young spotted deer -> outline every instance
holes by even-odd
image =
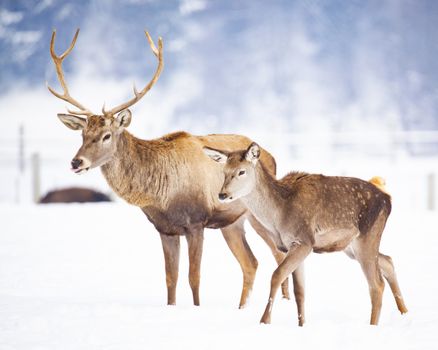
[[[260,323],[270,323],[272,306],[278,288],[287,276],[297,268],[312,251],[317,253],[343,251],[350,257],[357,260],[360,264],[368,282],[372,306],[370,324],[377,325],[381,308],[384,285],[382,276],[388,281],[399,310],[402,314],[407,312],[399,287],[391,258],[378,252],[382,232],[391,210],[391,198],[371,183],[356,178],[327,176],[294,172],[277,181],[260,161],[260,146],[253,143],[246,150],[231,152],[208,148],[204,148],[204,152],[217,162],[225,164],[224,169],[225,178],[219,197],[222,202],[229,203],[240,198],[253,214],[272,234],[278,248],[287,252],[285,259],[272,274],[269,300]],[[304,321],[304,314],[299,314],[300,326]]]
[[[66,114],[58,114],[59,119],[70,129],[82,131],[82,145],[71,162],[72,171],[78,174],[86,173],[89,169],[100,167],[106,180],[115,193],[129,203],[139,207],[153,224],[160,234],[164,254],[168,304],[175,304],[180,250],[180,236],[185,236],[188,242],[189,258],[189,280],[195,306],[200,304],[199,291],[204,228],[220,228],[229,247],[241,266],[243,274],[243,286],[240,299],[239,308],[244,306],[253,284],[258,263],[246,241],[244,227],[244,220],[248,219],[257,232],[270,247],[278,264],[283,260],[284,253],[277,250],[267,231],[248,211],[241,201],[228,204],[220,203],[216,196],[223,183],[223,175],[221,166],[212,162],[203,152],[203,147],[224,148],[230,151],[241,149],[248,146],[252,142],[248,138],[238,135],[218,135],[196,136],[183,132],[177,132],[152,140],[142,140],[132,135],[126,129],[131,123],[131,113],[128,108],[141,99],[152,87],[158,79],[163,68],[163,45],[160,37],[156,47],[148,33],[146,35],[153,53],[158,58],[158,64],[154,75],[148,84],[140,91],[134,88],[134,96],[127,102],[108,110],[102,107],[102,114],[95,114],[81,104],[70,95],[62,69],[62,62],[72,50],[78,36],[78,29],[69,48],[59,56],[54,52],[55,32],[51,36],[50,51],[63,93],[59,93],[48,87],[51,93],[78,108]],[[261,150],[261,161],[269,172],[275,173],[275,160],[267,151]],[[301,296],[300,274],[293,275],[296,295]],[[283,285],[283,295],[288,298],[287,280]],[[300,305],[303,301],[298,297],[296,302]]]

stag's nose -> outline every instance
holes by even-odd
[[[83,163],[82,159],[81,159],[76,158],[71,161],[72,170],[73,169],[78,169],[81,164]]]
[[[225,200],[227,198],[227,194],[225,193],[219,193],[218,197],[219,197],[220,200]]]

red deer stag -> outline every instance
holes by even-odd
[[[152,87],[158,79],[163,68],[163,50],[162,38],[158,39],[158,49],[154,44],[149,34],[145,33],[152,51],[159,61],[154,76],[140,92],[134,86],[134,97],[127,102],[108,110],[103,107],[101,115],[95,114],[71,97],[63,75],[62,62],[72,50],[79,34],[78,29],[69,48],[59,56],[55,54],[54,47],[56,31],[52,34],[50,52],[63,93],[59,93],[48,87],[51,93],[76,107],[76,111],[68,110],[69,114],[58,114],[59,119],[69,128],[75,130],[82,130],[83,143],[71,162],[72,171],[79,174],[99,166],[106,180],[115,193],[129,203],[140,208],[159,232],[164,251],[168,304],[176,304],[176,287],[178,274],[180,243],[180,235],[184,235],[188,241],[189,261],[189,282],[192,290],[194,304],[199,306],[200,267],[203,243],[203,228],[220,228],[229,247],[241,266],[243,274],[243,287],[239,307],[244,306],[253,284],[258,263],[250,249],[245,238],[244,223],[246,218],[270,247],[277,262],[280,263],[284,257],[284,253],[277,250],[266,229],[251,215],[241,201],[225,205],[216,200],[223,181],[222,167],[212,162],[203,152],[203,146],[224,148],[230,151],[246,147],[252,142],[247,137],[236,135],[220,135],[194,136],[184,132],[177,132],[152,140],[138,139],[126,130],[131,120],[131,113],[128,108],[140,100]],[[275,161],[269,153],[261,150],[261,160],[270,173],[275,174]],[[300,276],[297,272],[293,277],[296,300],[299,307],[304,301],[298,296],[303,295]],[[289,298],[287,281],[283,286],[283,296]]]
[[[217,162],[224,163],[224,184],[218,196],[223,203],[231,203],[235,200],[241,199],[254,216],[273,234],[273,239],[280,249],[287,251],[286,257],[272,275],[269,299],[260,323],[270,323],[272,307],[277,290],[286,277],[300,265],[312,250],[317,253],[343,251],[351,258],[359,261],[368,283],[372,306],[370,323],[377,326],[381,308],[384,283],[382,276],[386,278],[390,286],[399,310],[402,314],[407,312],[400,290],[391,258],[378,252],[382,233],[391,210],[391,201],[390,196],[371,183],[356,178],[327,176],[294,172],[277,181],[260,161],[261,148],[253,142],[246,150],[230,152],[208,148],[204,149],[205,153]],[[304,319],[304,315],[299,315],[300,322]]]

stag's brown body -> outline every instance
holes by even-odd
[[[118,139],[117,150],[110,161],[102,165],[101,169],[108,183],[115,192],[129,203],[139,207],[145,212],[160,232],[169,235],[184,235],[198,226],[213,228],[220,228],[234,222],[245,213],[246,209],[240,202],[232,205],[225,205],[218,202],[217,197],[217,191],[222,186],[223,178],[220,165],[211,162],[209,158],[203,153],[203,146],[216,147],[226,147],[231,150],[238,149],[249,145],[252,141],[244,136],[236,135],[220,135],[194,136],[185,132],[176,132],[154,140],[143,140],[137,138],[125,130]],[[262,151],[262,160],[271,173],[275,175],[275,161],[269,153]]]
[[[369,285],[372,307],[370,323],[377,325],[380,313],[384,284],[383,277],[387,279],[401,313],[407,312],[399,287],[391,258],[378,252],[382,233],[391,210],[391,197],[371,183],[357,178],[327,176],[295,172],[289,174],[280,180],[275,179],[259,161],[260,150],[257,144],[253,144],[248,149],[230,153],[206,148],[206,153],[219,162],[225,163],[224,171],[225,179],[219,197],[222,201],[232,203],[232,200],[240,198],[259,221],[272,233],[272,237],[280,249],[287,252],[286,257],[272,275],[270,295],[261,323],[270,323],[272,305],[278,288],[285,278],[297,268],[312,251],[317,253],[343,251],[350,257],[359,261]],[[299,315],[299,321],[301,325],[305,315]]]
[[[165,256],[169,304],[175,304],[175,292],[178,269],[179,243],[179,235],[186,235],[189,245],[190,270],[189,279],[193,292],[195,305],[199,304],[199,286],[203,231],[204,227],[221,228],[227,242],[241,265],[244,275],[244,284],[239,306],[243,307],[253,282],[257,263],[245,240],[243,225],[243,221],[249,214],[245,206],[240,202],[225,205],[218,202],[217,193],[223,183],[223,174],[220,166],[210,161],[202,151],[203,146],[218,147],[226,147],[231,150],[238,149],[251,143],[247,137],[236,135],[224,135],[194,136],[184,132],[178,132],[153,140],[140,140],[126,131],[119,136],[116,154],[100,168],[108,183],[115,192],[129,203],[140,207],[161,235]],[[262,158],[268,169],[275,175],[275,161],[269,153],[262,151]],[[268,242],[280,262],[282,256],[268,236],[266,230],[262,229],[257,232]],[[251,216],[250,221],[256,221]]]
[[[158,40],[158,49],[147,32],[145,33],[154,54],[158,59],[158,65],[153,78],[140,92],[134,87],[134,97],[127,102],[108,110],[102,109],[102,115],[95,114],[71,97],[62,71],[62,62],[72,50],[78,35],[78,29],[69,48],[58,57],[54,52],[55,31],[52,35],[50,51],[63,92],[58,93],[49,87],[50,91],[56,96],[68,102],[80,110],[58,115],[61,121],[68,127],[74,130],[82,130],[83,143],[71,163],[73,172],[80,174],[99,166],[108,183],[115,192],[129,203],[141,208],[160,233],[165,261],[168,304],[175,304],[180,245],[179,238],[182,234],[187,238],[189,251],[189,280],[193,295],[194,304],[199,305],[200,268],[203,242],[203,231],[205,227],[220,228],[228,245],[239,262],[243,272],[243,287],[239,306],[243,308],[253,284],[257,267],[257,262],[246,241],[243,223],[246,218],[270,247],[278,263],[282,261],[284,254],[277,249],[268,232],[247,210],[241,202],[224,205],[217,200],[217,194],[223,182],[222,168],[209,160],[202,150],[204,146],[223,148],[231,151],[247,147],[251,142],[247,137],[236,135],[225,135],[193,136],[184,132],[173,133],[154,140],[142,140],[135,137],[126,130],[131,120],[131,112],[127,109],[141,99],[150,89],[158,79],[163,67],[162,40]],[[294,277],[296,301],[299,307],[303,304],[302,293],[303,285],[299,274],[295,272]],[[266,151],[262,151],[262,160],[271,173],[275,175],[275,160]],[[283,285],[283,296],[288,297],[287,280]]]

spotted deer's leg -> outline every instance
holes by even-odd
[[[312,249],[312,245],[302,242],[294,242],[290,248],[288,253],[283,261],[277,268],[274,272],[271,279],[271,286],[270,290],[269,299],[263,315],[260,322],[267,324],[271,322],[271,313],[276,293],[281,284],[285,279],[289,275],[298,268],[303,261],[310,253]]]
[[[176,289],[178,277],[179,260],[180,246],[180,240],[179,236],[175,235],[168,235],[160,233],[164,255],[165,263],[166,278],[167,292],[167,305],[176,305]]]
[[[370,325],[377,325],[379,320],[382,303],[382,299],[384,287],[384,282],[378,264],[377,259],[367,259],[360,256],[356,259],[358,259],[366,278],[368,283],[372,307],[370,321]]]
[[[385,255],[381,253],[379,253],[378,263],[384,278],[385,278],[390,286],[392,292],[396,302],[398,308],[402,315],[408,311],[405,305],[400,288],[398,282],[394,267],[393,262],[390,256]]]
[[[304,303],[305,299],[304,278],[304,263],[301,263],[295,270],[292,274],[293,278],[294,295],[295,297],[297,307],[298,317],[298,325],[303,326],[305,322],[305,314]]]
[[[187,243],[188,241],[189,261],[189,280],[190,286],[192,290],[193,298],[194,305],[199,306],[200,304],[199,292],[200,280],[200,272],[202,255],[203,247],[203,228],[198,228],[186,235]]]
[[[383,210],[379,215],[376,220],[368,231],[369,232],[363,232],[352,242],[354,254],[354,256],[360,264],[368,283],[371,302],[371,310],[370,325],[377,325],[379,320],[381,310],[383,293],[385,284],[382,276],[381,267],[379,263],[379,248],[381,236],[386,223],[387,215]]]
[[[245,238],[244,223],[245,218],[241,217],[234,223],[221,229],[223,235],[230,249],[240,264],[243,274],[243,287],[239,304],[239,308],[243,308],[252,289],[258,264],[257,260],[253,254]]]
[[[252,215],[250,213],[248,216],[248,220],[256,232],[265,242],[269,247],[278,265],[281,263],[286,255],[286,253],[280,251],[277,247],[275,243],[272,238],[272,234]],[[289,286],[289,280],[287,277],[281,286],[283,299],[290,299]]]

